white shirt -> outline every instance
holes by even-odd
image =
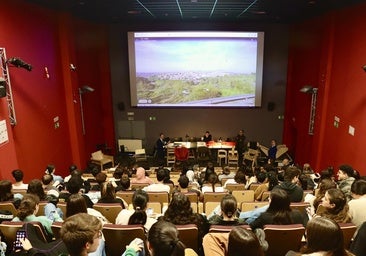
[[[124,225],[128,225],[129,220],[131,216],[134,212],[134,210],[130,210],[124,209],[120,211],[120,212],[116,218],[115,224]],[[148,216],[146,222],[144,226],[146,230],[147,232],[156,221],[157,223],[157,220],[153,218],[149,217]]]
[[[152,184],[143,188],[144,191],[149,192],[165,192],[170,193],[170,187],[171,186],[160,183],[155,183],[157,184]]]
[[[366,206],[366,195],[363,195],[363,196],[357,199],[352,199],[352,200],[348,202],[349,208],[349,214],[351,215],[352,219],[352,223],[354,223],[357,227],[358,229],[362,224],[362,223],[366,221],[366,210],[365,212]]]

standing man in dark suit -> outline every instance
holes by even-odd
[[[235,140],[236,144],[236,146],[235,148],[238,152],[238,159],[239,165],[242,165],[243,163],[243,154],[246,150],[247,149],[245,141],[246,140],[246,136],[244,135],[244,131],[242,130],[240,130],[238,135],[237,135]]]
[[[159,139],[157,140],[156,145],[156,149],[157,157],[159,164],[163,164],[164,163],[164,159],[166,154],[166,149],[167,143],[165,139],[165,137],[163,133],[160,133]]]

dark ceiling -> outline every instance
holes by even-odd
[[[322,14],[331,10],[341,8],[365,1],[366,0],[27,0],[30,2],[36,3],[52,9],[65,10],[72,12],[75,16],[102,23],[128,23],[151,22],[157,21],[162,22],[200,21],[205,22],[217,21],[241,23],[249,22],[282,23],[293,23]]]

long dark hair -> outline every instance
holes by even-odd
[[[351,218],[348,213],[349,212],[349,208],[345,194],[339,189],[333,188],[335,189],[330,189],[325,192],[328,196],[329,200],[331,204],[335,204],[333,208],[330,208],[324,207],[324,211],[319,215],[332,219],[338,223],[346,223],[351,221]]]
[[[151,246],[153,253],[152,255],[159,256],[184,256],[185,245],[179,240],[178,235],[178,231],[176,227],[172,223],[161,220],[152,225],[149,231],[148,236],[148,240]]]
[[[227,256],[240,256],[244,254],[245,251],[245,255],[256,256],[264,256],[264,253],[261,247],[258,239],[256,235],[250,230],[245,229],[241,227],[234,227],[229,234],[228,243],[228,249]]]
[[[66,217],[69,217],[78,213],[87,213],[87,206],[85,198],[82,195],[78,194],[72,194],[68,199],[66,205]]]
[[[0,183],[0,202],[5,201],[13,200],[14,198],[12,191],[11,193],[12,187],[12,183],[8,180],[1,180]]]
[[[273,224],[280,224],[284,225],[288,224],[292,224],[290,203],[290,199],[286,191],[285,191],[281,189],[275,189],[271,191],[270,198],[271,200],[267,212],[274,214]]]
[[[197,218],[195,214],[193,212],[189,198],[184,194],[179,192],[173,194],[173,196],[171,201],[164,215],[163,220],[168,221],[178,225],[188,224],[192,224],[197,222]]]
[[[43,188],[43,184],[42,184],[41,180],[37,179],[34,179],[30,181],[28,185],[27,193],[37,195],[39,198],[39,200],[46,200],[46,195]]]
[[[129,225],[138,224],[144,225],[146,223],[147,219],[147,215],[145,211],[149,200],[148,193],[140,189],[134,192],[132,199],[133,206],[135,210],[135,211],[130,217],[128,223]]]
[[[232,195],[230,194],[226,194],[222,199],[220,204],[221,210],[222,212],[226,214],[228,218],[231,218],[236,215],[235,214],[237,210],[237,202],[236,198]]]
[[[339,226],[335,221],[325,217],[317,217],[310,220],[307,224],[306,230],[307,238],[307,243],[301,250],[302,253],[311,253],[323,251],[330,252],[332,256],[343,256],[348,255],[344,247],[343,236],[342,231]]]
[[[327,190],[338,187],[337,186],[336,183],[330,179],[324,179],[320,182],[319,187],[319,189],[313,202],[313,205],[315,209],[317,209],[319,205],[322,201],[322,199],[324,196]]]

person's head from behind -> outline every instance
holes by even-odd
[[[82,186],[83,182],[82,178],[79,176],[75,176],[71,177],[69,181],[68,181],[66,185],[66,189],[68,190],[70,194],[75,194],[79,192]]]
[[[185,245],[178,239],[178,231],[174,224],[162,220],[155,223],[150,229],[148,235],[148,248],[151,256],[184,256]]]
[[[226,194],[222,199],[220,205],[221,209],[224,219],[227,218],[232,219],[230,218],[234,218],[237,210],[237,202],[236,198],[232,195],[230,194]]]
[[[237,171],[237,172],[234,177],[235,182],[239,184],[245,184],[246,182],[246,176],[244,172],[242,171]]]
[[[159,168],[161,169],[158,169],[156,175],[157,181],[162,182],[163,182],[166,176],[166,172],[163,168]]]
[[[87,213],[87,206],[85,198],[82,195],[78,194],[71,194],[66,203],[66,217],[69,217],[74,215],[78,213]]]
[[[298,179],[299,176],[301,172],[300,171],[297,167],[293,166],[289,166],[291,167],[286,168],[284,174],[284,181],[295,183],[297,183]]]
[[[50,164],[46,166],[46,168],[45,173],[48,174],[52,175],[55,171],[55,166],[52,164]]]
[[[86,255],[86,253],[90,253],[96,251],[99,245],[99,239],[101,238],[101,234],[102,224],[99,219],[94,216],[84,213],[78,213],[66,219],[62,226],[60,231],[60,235],[62,240],[65,244],[70,255],[73,256]]]
[[[144,191],[140,189],[135,191],[133,195],[132,200],[133,207],[135,211],[130,217],[128,223],[130,225],[138,224],[143,225],[146,223],[147,219],[147,215],[145,211],[146,210],[149,199],[147,192]]]
[[[104,173],[101,172],[97,174],[95,178],[97,183],[101,185],[101,184],[105,182],[107,178],[107,175]]]
[[[105,182],[102,184],[101,191],[101,198],[112,199],[116,198],[115,189],[111,182]]]
[[[319,186],[318,195],[319,195],[323,197],[325,195],[326,191],[330,189],[338,187],[337,186],[337,184],[335,182],[328,178],[325,178],[327,179],[323,179],[319,184]]]
[[[44,176],[43,174],[42,181],[43,185],[49,185],[53,180],[53,176],[49,174],[45,174]]]
[[[170,221],[175,222],[178,220],[186,219],[190,219],[192,216],[193,212],[189,198],[184,194],[179,192],[175,193],[174,193],[171,200],[167,210],[166,211],[164,215],[164,219]]]
[[[12,188],[12,183],[8,180],[0,180],[0,201],[7,201],[11,199],[13,199]]]
[[[77,167],[75,164],[71,164],[69,167],[69,170],[70,174],[79,169]]]
[[[33,194],[25,194],[19,205],[17,213],[17,217],[22,221],[28,216],[29,216],[38,212],[38,208],[39,200],[38,196],[37,196]]]
[[[23,180],[24,174],[22,170],[18,169],[12,171],[12,175],[16,182],[19,182]]]
[[[259,172],[257,175],[257,179],[259,183],[262,183],[266,181],[267,177],[267,173],[265,172]]]
[[[45,194],[43,186],[42,181],[38,179],[34,179],[29,182],[27,192],[28,193],[36,195],[42,200],[45,198]]]
[[[128,190],[130,187],[130,177],[129,179],[128,174],[123,174],[120,180],[120,185],[121,183],[122,190]]]
[[[286,191],[281,189],[276,189],[278,188],[271,190],[270,198],[269,196],[270,202],[269,207],[267,211],[276,212],[287,211],[291,211],[290,204],[291,202],[289,197]]]
[[[145,177],[145,169],[142,167],[138,167],[136,170],[136,179],[144,179]]]
[[[184,176],[180,176],[180,178],[178,180],[179,186],[183,189],[184,189],[188,188],[189,182],[189,180],[187,176],[183,175]]]
[[[303,253],[326,252],[330,252],[332,253],[327,255],[341,256],[345,255],[344,245],[343,238],[343,234],[339,226],[335,221],[325,217],[317,217],[312,219],[307,223],[306,230],[306,237],[307,243],[301,251]]]
[[[225,175],[229,175],[231,172],[230,167],[228,166],[224,166],[223,170],[223,174]]]
[[[366,194],[366,180],[360,179],[355,181],[354,181],[351,187],[351,190],[353,198],[358,198]]]
[[[241,227],[235,227],[230,231],[228,241],[228,249],[227,256],[242,256],[245,251],[245,255],[256,256],[264,256],[264,253],[261,247],[258,239],[256,235],[250,230],[245,229]]]

